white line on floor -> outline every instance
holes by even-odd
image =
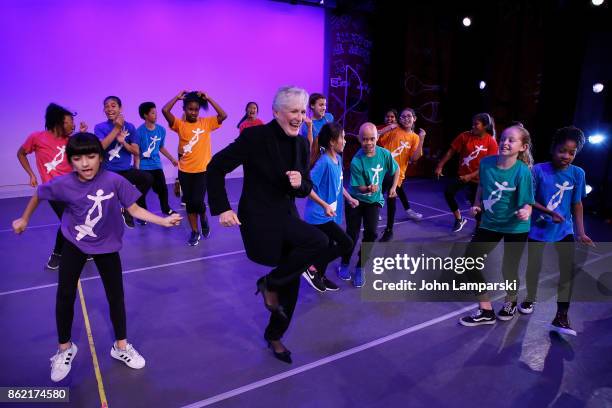
[[[416,325],[391,334],[361,345],[329,356],[304,365],[246,385],[182,407],[183,408],[195,408],[208,406],[213,404],[282,380],[349,356],[371,348],[425,328],[467,312],[478,307],[475,305],[471,305]]]
[[[265,386],[344,358],[388,342],[431,326],[470,311],[476,308],[478,304],[474,304],[445,314],[427,321],[396,332],[364,344],[323,358],[288,371],[277,374],[234,389],[184,406],[181,408],[198,408],[207,406]],[[539,282],[541,283],[558,275],[558,273],[552,273],[543,277]],[[491,299],[491,301],[496,301],[504,297],[506,294],[501,294]],[[600,257],[587,262],[585,265],[599,260]],[[520,290],[524,290],[526,285],[521,285]]]
[[[139,268],[132,269],[123,271],[123,275],[130,274],[136,272],[161,268],[179,265],[222,257],[244,253],[246,250],[240,250],[229,252],[201,257],[192,258],[185,260]],[[0,296],[26,292],[35,290],[48,288],[57,286],[57,283],[36,286],[15,290],[3,292],[0,292]],[[79,279],[82,281],[101,279],[99,275]]]

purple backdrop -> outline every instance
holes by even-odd
[[[247,101],[254,100],[259,103],[261,120],[271,120],[271,99],[280,85],[295,84],[313,92],[323,90],[324,28],[324,9],[267,1],[213,0],[139,1],[37,1],[25,0],[4,8],[0,20],[0,51],[4,61],[0,66],[4,149],[0,152],[0,189],[6,196],[28,191],[27,178],[16,158],[16,152],[30,132],[44,128],[44,109],[49,102],[56,102],[78,112],[77,121],[86,120],[91,131],[96,123],[103,121],[102,98],[112,94],[122,97],[126,119],[138,126],[141,122],[137,111],[138,103],[151,99],[159,108],[181,89],[206,90],[230,115],[223,127],[213,134],[213,152],[217,151],[237,136],[236,124],[242,115]],[[167,146],[173,153],[177,147],[176,133],[168,131]],[[173,178],[177,171],[163,158],[167,179]],[[166,126],[160,111],[159,122]],[[178,103],[174,114],[181,113]]]

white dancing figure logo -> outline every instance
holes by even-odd
[[[379,185],[380,181],[380,174],[383,170],[383,169],[379,163],[375,168],[370,168],[370,169],[373,173],[373,175],[371,179],[371,184],[374,185]],[[368,196],[372,195],[371,191],[370,193],[365,194]]]
[[[462,165],[467,166],[469,167],[469,163],[476,158],[477,158],[481,151],[485,151],[485,152],[489,149],[484,148],[484,145],[476,145],[474,151],[473,151],[467,156],[463,159]]]
[[[556,193],[553,194],[546,206],[547,210],[553,211],[561,204],[565,191],[573,190],[574,186],[573,185],[569,185],[569,181],[565,180],[562,185],[555,183],[555,185],[558,189]],[[540,215],[538,221],[545,219],[545,215]]]
[[[112,149],[108,151],[109,157],[109,161],[111,161],[116,158],[118,158],[120,157],[120,153],[118,152],[122,149],[122,145],[118,142],[116,142],[116,144]]]
[[[158,135],[154,135],[150,140],[150,143],[147,150],[143,153],[143,157],[148,158],[152,155],[151,154],[155,148],[156,146],[157,141],[159,141],[162,139],[156,136]]]
[[[496,180],[495,183],[496,187],[497,185],[497,189],[491,192],[488,199],[483,200],[484,208],[485,206],[485,211],[493,212],[492,206],[500,200],[504,191],[515,191],[517,187],[507,187],[509,182],[505,181],[500,184]]]
[[[400,155],[406,149],[410,149],[411,145],[407,142],[403,141],[400,141],[400,146],[399,146],[392,152],[391,153],[394,158]]]
[[[337,205],[338,201],[337,199],[340,192],[343,187],[343,174],[342,170],[340,170],[340,174],[338,186],[336,190],[336,200],[332,203],[329,205],[332,207],[333,211],[336,211],[337,209]]]
[[[194,136],[190,139],[189,143],[185,144],[183,147],[183,154],[187,154],[191,152],[192,152],[193,147],[198,143],[200,134],[206,133],[204,132],[206,131],[199,128],[196,129],[192,130],[192,133],[194,133]]]
[[[64,160],[65,148],[65,146],[56,146],[56,147],[59,151],[54,157],[51,162],[43,163],[46,168],[47,173],[48,175],[51,171],[56,170],[57,166]]]
[[[117,142],[116,141],[116,145],[108,152],[109,156],[109,161],[111,161],[115,158],[120,158],[120,153],[119,153],[122,148],[123,147],[121,143]],[[125,137],[129,136],[130,134],[124,127],[122,130],[121,134]]]
[[[86,236],[96,238],[97,236],[93,231],[93,229],[103,216],[102,211],[102,201],[108,200],[114,196],[113,192],[107,195],[103,195],[104,191],[101,189],[96,190],[96,196],[88,195],[87,194],[87,198],[93,201],[92,207],[88,210],[86,218],[84,224],[75,226],[75,228],[78,232],[76,240],[79,241]],[[97,213],[94,218],[91,217],[95,210]]]

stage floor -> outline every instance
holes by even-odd
[[[458,318],[476,307],[471,303],[368,302],[361,300],[360,290],[336,278],[331,265],[328,273],[342,288],[337,292],[317,293],[303,280],[294,320],[283,341],[293,353],[292,366],[274,359],[261,337],[269,315],[262,305],[261,296],[254,296],[255,280],[267,269],[247,261],[238,228],[222,228],[213,216],[211,237],[195,247],[187,247],[188,229],[185,223],[171,230],[148,224],[125,232],[122,256],[129,339],[148,361],[144,370],[133,370],[110,357],[109,352],[114,339],[102,283],[92,262],[87,263],[81,280],[104,392],[110,407],[195,407],[211,405],[222,407],[519,407],[612,407],[612,303],[572,302],[570,319],[579,336],[569,338],[550,333],[548,327],[557,307],[552,299],[537,304],[534,314],[489,326],[469,328],[458,325]],[[43,268],[52,247],[58,223],[48,204],[42,203],[23,236],[13,235],[9,222],[20,215],[28,199],[0,199],[0,251],[3,255],[0,295],[0,386],[70,386],[70,403],[38,404],[34,406],[100,407],[100,396],[79,297],[76,302],[73,340],[80,348],[69,376],[59,384],[51,383],[49,359],[57,349],[54,310],[57,272]],[[407,221],[398,202],[395,242],[469,241],[475,223],[471,219],[461,233],[451,234],[452,216],[445,205],[442,182],[415,178],[407,182],[406,190],[414,209],[425,215],[421,222]],[[595,241],[612,241],[612,227],[587,216],[586,230]],[[241,179],[227,180],[234,210],[240,193]],[[612,253],[601,253],[590,267],[605,268],[612,262]],[[159,211],[157,197],[149,192],[149,209]],[[172,195],[171,207],[184,211]],[[379,223],[382,232],[385,220]]]

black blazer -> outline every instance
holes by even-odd
[[[208,198],[211,214],[216,215],[231,209],[225,188],[225,175],[242,164],[244,173],[243,186],[238,208],[238,215],[241,225],[240,230],[248,258],[257,263],[272,266],[277,265],[283,252],[283,241],[282,226],[286,217],[300,217],[295,205],[295,197],[306,197],[313,188],[309,173],[309,142],[298,134],[295,145],[295,168],[291,169],[287,168],[286,160],[281,155],[276,135],[289,138],[275,120],[266,124],[245,129],[236,140],[215,155],[207,167]],[[295,189],[291,186],[285,173],[290,170],[299,171],[302,177],[301,187]]]

